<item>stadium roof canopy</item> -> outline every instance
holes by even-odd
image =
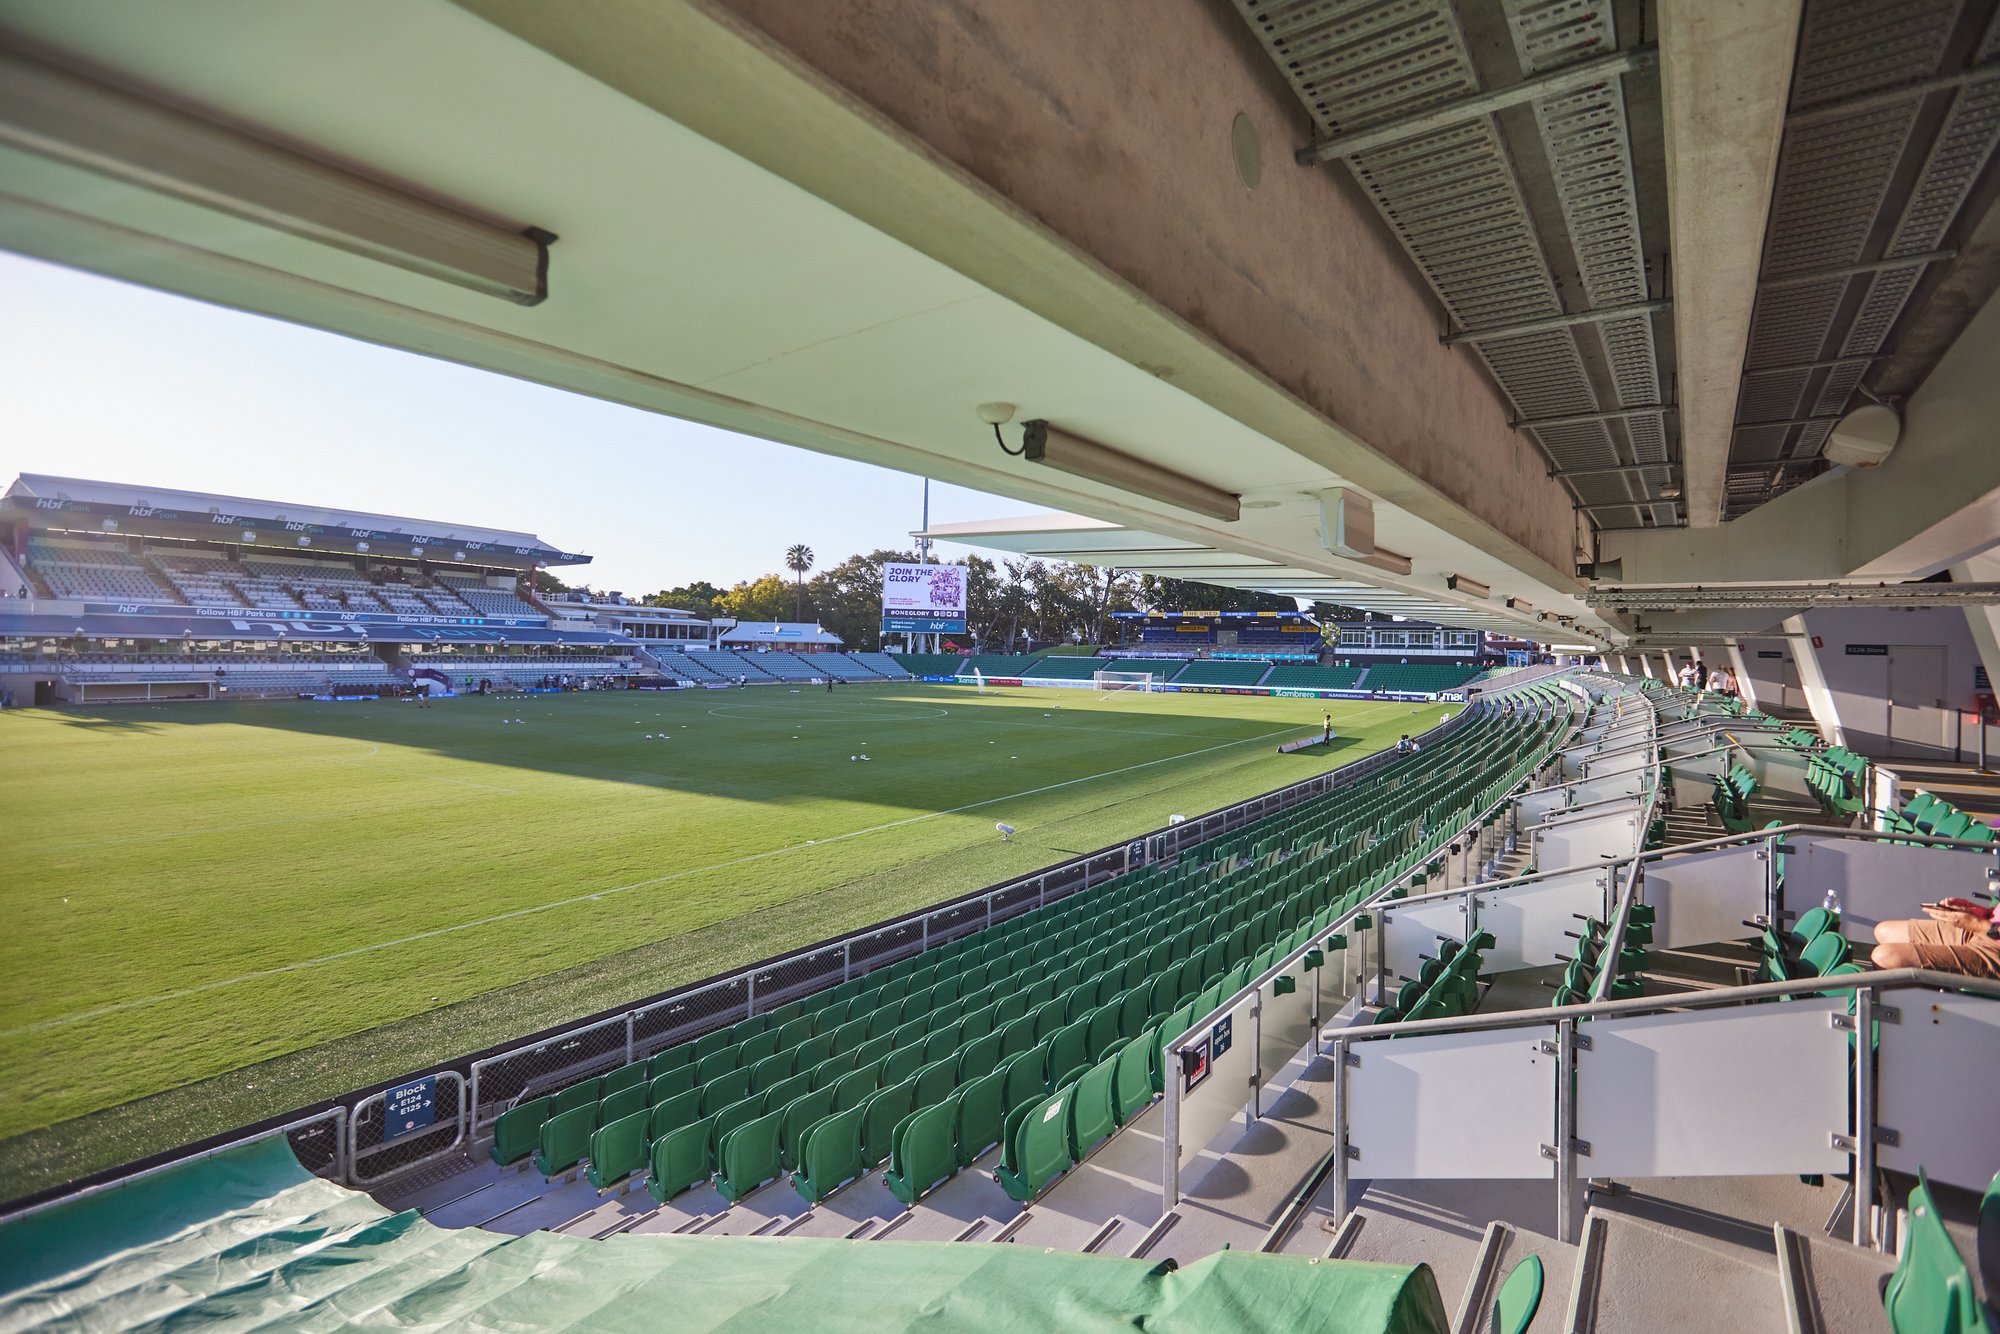
[[[1801,607],[1829,585],[1897,584],[1960,568],[1999,542],[2000,232],[1995,2],[1508,5],[1407,0],[1379,32],[1328,4],[1151,3],[1144,24],[1104,24],[1095,5],[937,6],[736,0],[561,7],[524,0],[416,0],[396,7],[393,35],[355,6],[1,0],[0,246],[168,291],[988,492],[1123,530],[1127,544],[1192,551],[1228,582],[1541,637],[1563,615],[1581,639],[1637,645],[1770,630],[1788,611],[1768,598],[1656,611],[1618,601],[1619,591],[1779,587]],[[1847,443],[1895,451],[1874,469],[1838,465],[1828,446],[1851,411],[1870,414]],[[1324,523],[1343,498],[1372,502],[1373,523]],[[562,467],[589,469],[591,445],[564,441]],[[1025,422],[1056,428],[1029,451]]]
[[[933,539],[977,545],[1047,559],[1068,560],[1179,579],[1268,592],[1359,607],[1382,614],[1509,634],[1533,633],[1503,607],[1475,610],[1473,606],[1351,579],[1332,577],[1323,572],[1270,558],[1250,557],[1196,542],[1068,515],[1029,515],[1017,519],[934,525],[923,534]],[[1297,522],[1309,525],[1316,520],[1302,515]],[[1550,627],[1544,625],[1537,638],[1546,638]]]
[[[378,539],[394,543],[413,542],[440,560],[461,550],[486,556],[505,556],[514,564],[527,557],[544,564],[587,564],[590,556],[560,551],[533,534],[294,503],[258,500],[211,493],[23,473],[5,491],[6,508],[35,515],[38,521],[52,522],[63,516],[89,516],[75,526],[94,531],[165,531],[172,525],[194,523],[213,530],[225,520],[232,529],[246,524],[287,533],[326,534],[343,541]],[[408,554],[384,548],[383,555]]]
[[[838,647],[844,642],[841,637],[814,623],[747,623],[740,623],[721,634],[720,639],[724,645],[782,646],[803,644],[826,647]]]

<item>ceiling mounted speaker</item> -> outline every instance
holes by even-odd
[[[1372,498],[1345,488],[1332,488],[1322,492],[1320,498],[1322,544],[1332,553],[1352,558],[1365,558],[1375,554],[1375,519]]]
[[[1866,404],[1851,411],[1834,426],[1823,449],[1823,454],[1829,461],[1857,468],[1873,468],[1883,463],[1899,443],[1901,423],[1899,414],[1892,408],[1881,404]]]

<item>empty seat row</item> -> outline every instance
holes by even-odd
[[[1171,1040],[1237,988],[1373,893],[1405,866],[1435,856],[1461,820],[1539,762],[1568,708],[1554,699],[1513,721],[1479,716],[1438,746],[1375,776],[1190,850],[1173,867],[1150,867],[672,1048],[590,1084],[529,1100],[502,1115],[491,1154],[505,1164],[532,1153],[544,1174],[569,1171],[587,1158],[592,1180],[607,1183],[638,1169],[642,1138],[653,1191],[665,1198],[715,1174],[730,1189],[750,1189],[770,1179],[771,1152],[810,1198],[841,1185],[857,1161],[871,1168],[894,1152],[896,1127],[975,1081],[1009,1069],[1000,1105],[1008,1112],[1078,1081],[1149,1025]],[[1530,743],[1526,757],[1492,743],[1503,726]],[[1095,1093],[1087,1090],[1080,1132],[1094,1128]],[[935,1142],[941,1114],[927,1118],[918,1146]]]

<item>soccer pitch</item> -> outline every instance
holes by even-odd
[[[0,889],[9,926],[0,948],[0,1195],[242,1124],[964,893],[1320,772],[1430,727],[1457,705],[904,684],[448,699],[426,710],[401,702],[125,706],[97,711],[23,711],[0,716],[0,800],[11,833]],[[1280,757],[1275,745],[1317,729],[1329,711],[1342,738],[1333,749]]]

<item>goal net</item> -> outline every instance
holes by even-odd
[[[1155,674],[1150,671],[1110,671],[1100,670],[1093,673],[1093,686],[1103,692],[1130,690],[1148,691],[1152,689]]]

